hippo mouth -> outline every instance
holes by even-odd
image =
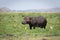
[[[24,25],[27,24],[22,22],[23,26]]]

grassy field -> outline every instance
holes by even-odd
[[[34,13],[30,12],[32,13],[26,12],[22,12],[18,13],[8,12],[9,13],[4,12],[6,13],[0,12],[0,40],[59,40],[60,38],[60,13],[42,13],[36,12],[38,13]],[[22,20],[23,20],[24,16],[42,16],[46,18],[48,22],[46,28],[47,29],[43,29],[36,27],[36,29],[32,29],[32,30],[29,29],[29,25],[28,24],[26,25],[21,24]]]

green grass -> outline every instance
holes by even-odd
[[[8,37],[10,35],[11,37],[11,35],[15,36],[19,36],[17,37],[20,39],[19,37],[20,37],[22,38],[21,40],[25,40],[23,38],[25,37],[33,38],[37,37],[39,38],[40,35],[41,37],[44,36],[42,37],[49,36],[60,36],[60,13],[38,13],[40,12],[36,13],[30,13],[28,12],[24,13],[26,12],[18,13],[12,13],[14,12],[10,13],[12,12],[8,13],[10,12],[6,13],[1,12],[0,15],[0,36],[1,34],[3,38],[7,36],[8,33]],[[37,27],[36,29],[32,29],[32,30],[29,29],[29,25],[28,24],[26,25],[21,24],[22,21],[24,17],[22,16],[42,16],[46,18],[48,22],[46,28],[47,29],[42,29]],[[6,36],[4,36],[5,34]],[[15,38],[15,37],[14,36],[14,38]],[[1,40],[2,40],[2,39],[1,38]],[[13,40],[14,40],[14,39],[13,38]],[[27,40],[27,39],[26,38],[26,40]],[[35,39],[33,39],[33,40],[34,40]]]

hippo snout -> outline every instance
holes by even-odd
[[[21,23],[24,24],[24,22]]]
[[[22,24],[26,24],[27,23],[23,21]]]

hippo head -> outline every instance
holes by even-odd
[[[22,24],[29,24],[31,21],[32,17],[27,17],[29,16],[23,18],[25,19],[22,21]]]

